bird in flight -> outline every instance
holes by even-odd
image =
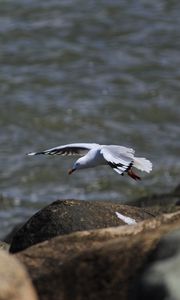
[[[77,170],[89,168],[98,166],[103,165],[108,165],[115,171],[122,176],[126,173],[135,180],[140,180],[141,178],[134,172],[133,167],[142,171],[149,173],[152,169],[152,163],[145,158],[139,157],[134,156],[135,151],[131,148],[123,147],[125,146],[111,145],[102,145],[94,143],[75,143],[59,146],[53,148],[38,152],[32,152],[27,154],[31,156],[36,155],[59,155],[63,156],[76,155],[81,157],[73,164],[72,168],[67,172],[70,174]]]

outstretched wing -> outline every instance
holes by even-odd
[[[38,152],[32,152],[27,154],[31,156],[34,155],[41,155],[39,154],[48,155],[60,155],[64,156],[71,155],[77,155],[82,156],[86,154],[91,149],[99,146],[98,144],[90,143],[77,143],[73,144],[69,144],[61,146],[59,146],[42,151]]]
[[[111,145],[113,146],[104,146],[101,148],[101,152],[104,158],[107,162],[113,169],[113,170],[122,175],[123,175],[123,173],[129,170],[133,164],[134,158],[134,151],[133,149],[119,146],[115,146]]]

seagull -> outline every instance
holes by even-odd
[[[145,158],[139,157],[134,156],[135,151],[131,148],[123,147],[125,146],[111,145],[102,145],[94,143],[75,143],[59,146],[53,148],[38,152],[34,152],[28,153],[29,156],[38,155],[56,155],[67,156],[74,155],[81,156],[74,164],[68,173],[71,174],[77,170],[89,168],[98,166],[103,165],[107,165],[109,166],[120,175],[124,175],[126,173],[135,180],[140,180],[141,178],[134,172],[133,167],[142,171],[149,173],[152,169],[152,163]]]

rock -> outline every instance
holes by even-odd
[[[115,212],[117,211],[127,216],[139,221],[152,217],[153,216],[143,209],[128,206],[110,202],[100,202],[92,201],[94,202],[85,201],[71,200],[61,201],[59,200],[41,210],[29,219],[15,234],[11,243],[10,252],[15,253],[35,244],[59,235],[68,234],[72,232],[86,230],[109,227],[113,226],[124,225],[125,223],[117,217]]]
[[[180,185],[178,185],[174,190],[168,193],[156,194],[151,195],[147,196],[137,199],[126,202],[126,204],[138,207],[147,208],[148,208],[148,211],[156,215],[162,213],[170,213],[179,210],[180,200]]]
[[[4,250],[9,251],[9,249],[10,245],[7,243],[3,241],[0,241],[0,249]]]
[[[180,197],[180,184],[174,189],[173,194]]]
[[[33,287],[29,278],[24,268],[16,258],[2,250],[0,250],[0,300],[37,300],[37,297]]]
[[[106,300],[120,300],[135,299],[135,281],[150,254],[156,247],[161,237],[168,232],[180,227],[180,212],[163,215],[156,218],[149,219],[132,226],[123,226],[78,232],[62,236],[58,236],[42,243],[33,246],[15,255],[27,268],[39,295],[39,300],[97,300],[101,299]],[[48,282],[48,284],[43,283]]]
[[[174,196],[175,194],[178,198],[177,202],[176,200],[176,205],[178,205],[179,207],[180,203],[180,184],[179,184],[174,191]]]
[[[173,232],[168,234],[161,239],[156,248],[151,255],[148,265],[145,266],[145,269],[141,276],[140,285],[138,289],[137,299],[142,300],[146,299],[148,300],[152,299],[156,300],[180,300],[180,286],[179,282],[180,276],[180,234],[179,229]]]
[[[12,230],[3,238],[3,241],[8,244],[11,244],[14,237],[14,236],[19,229],[25,224],[21,222],[17,224],[16,224]]]

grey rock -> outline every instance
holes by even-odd
[[[180,200],[180,185],[178,185],[175,189],[167,193],[154,194],[131,200],[127,202],[126,203],[126,204],[138,207],[146,208],[155,215],[163,213],[170,213],[179,210]]]
[[[149,263],[142,275],[140,283],[139,294],[137,299],[141,300],[145,299],[150,300],[150,299],[159,300],[180,300],[180,231],[177,230],[163,237],[158,244],[155,251],[151,255]]]
[[[4,242],[10,245],[11,244],[14,237],[16,233],[16,232],[25,224],[21,222],[21,223],[15,225],[11,231],[3,238],[3,242]]]

